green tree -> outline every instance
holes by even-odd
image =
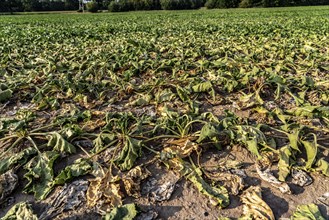
[[[77,0],[65,0],[65,10],[77,10],[79,7],[79,1]]]
[[[206,7],[211,9],[212,8],[235,8],[239,6],[239,2],[241,1],[238,0],[207,0],[206,4],[205,5]]]
[[[11,13],[16,11],[20,11],[22,8],[21,2],[18,0],[4,0],[0,1],[0,12],[9,12]]]
[[[42,9],[41,5],[38,0],[22,0],[22,4],[24,12],[25,11],[33,11],[40,10]]]
[[[93,2],[88,2],[86,6],[88,11],[94,13],[98,12],[99,7],[97,2],[95,1],[91,1]]]

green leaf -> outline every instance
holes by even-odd
[[[0,90],[0,102],[4,102],[8,100],[12,97],[12,90],[8,89],[7,89],[3,91]]]
[[[5,84],[4,83],[0,83],[0,90],[4,90],[8,89],[8,86]]]
[[[198,138],[197,142],[200,143],[204,140],[208,138],[209,139],[215,142],[215,143],[219,142],[218,136],[219,134],[218,130],[212,125],[210,123],[206,123],[202,128],[200,132],[199,138]]]
[[[292,220],[299,220],[303,219],[308,220],[324,220],[326,219],[322,216],[320,211],[317,205],[313,204],[309,204],[307,205],[301,205],[297,206],[296,211],[293,213]]]
[[[15,129],[16,131],[16,128],[21,126],[21,121],[14,118],[9,118],[3,117],[1,118],[0,119],[0,131],[2,130],[9,129],[14,131]]]
[[[211,112],[204,112],[200,114],[200,119],[202,120],[211,122],[215,124],[220,124],[220,121],[217,116],[216,116]]]
[[[284,146],[286,147],[282,147],[279,151],[279,155],[278,170],[278,179],[283,182],[284,182],[287,176],[289,175],[290,171],[290,158],[292,154],[291,150],[289,146]]]
[[[236,125],[238,126],[233,126],[237,129],[235,133],[236,133],[235,137],[236,135],[235,141],[243,143],[247,148],[250,152],[259,158],[261,158],[258,147],[258,144],[266,144],[266,138],[262,131],[257,128],[251,126],[243,125]]]
[[[199,102],[190,100],[189,102],[188,100],[189,109],[189,111],[190,109],[189,114],[194,115],[199,115],[200,108],[200,104]]]
[[[324,175],[329,177],[329,163],[325,160],[323,159],[325,158],[320,158],[322,159],[319,159],[315,165],[316,166],[315,170],[322,173]]]
[[[33,214],[33,209],[32,211],[31,205],[25,202],[20,202],[15,205],[7,212],[5,216],[0,219],[1,220],[38,220],[38,219],[37,215]]]
[[[248,150],[253,154],[257,156],[259,158],[261,157],[258,149],[258,144],[257,140],[253,139],[255,140],[249,140],[245,142],[246,145]]]
[[[63,128],[60,132],[60,133],[64,139],[70,140],[74,137],[78,136],[79,135],[84,132],[83,131],[77,124],[68,124],[63,127]]]
[[[136,209],[136,208],[135,204],[131,203],[132,204],[127,204],[120,207],[118,207],[114,208],[111,212],[106,214],[105,217],[102,218],[105,220],[132,220],[137,216],[138,212]]]
[[[191,174],[186,177],[196,186],[199,191],[200,192],[210,198],[212,204],[217,206],[218,205],[223,208],[229,205],[229,197],[227,189],[225,187],[221,186],[214,187],[209,185],[202,177],[195,173],[193,175]]]
[[[293,149],[298,151],[299,153],[300,151],[298,146],[299,144],[299,136],[300,130],[298,129],[294,129],[292,134],[288,133],[287,134],[290,144],[290,145]]]
[[[205,81],[207,82],[202,82],[197,84],[193,86],[192,87],[192,91],[195,92],[207,92],[212,89],[213,89],[212,85],[210,81]]]
[[[256,90],[255,95],[255,100],[259,103],[257,104],[263,105],[264,104],[264,100],[261,98],[260,93],[261,92],[260,89],[258,90]]]
[[[314,142],[305,141],[301,141],[305,148],[306,149],[307,159],[305,166],[306,169],[310,169],[314,163],[316,158],[317,152],[317,139],[315,134],[313,134],[314,138]]]
[[[303,107],[299,107],[292,110],[291,113],[295,115],[295,116],[304,117],[309,117],[309,118],[313,117],[313,111],[318,107],[314,106],[305,106]]]
[[[53,147],[54,150],[61,153],[67,153],[72,154],[76,152],[76,148],[71,144],[64,139],[58,132],[53,132],[48,136],[49,140],[47,146],[52,147]]]
[[[185,161],[182,158],[178,157],[174,157],[176,158],[167,159],[163,160],[163,161],[168,168],[172,169],[176,172],[178,172],[180,176],[184,176],[194,184],[199,191],[200,192],[205,195],[209,198],[211,203],[216,206],[218,205],[221,207],[225,207],[229,205],[229,197],[227,189],[224,187],[219,185],[215,187],[209,185],[202,177],[202,171],[198,168],[194,169],[191,164]]]
[[[193,86],[192,87],[192,91],[195,92],[199,93],[203,92],[207,92],[211,95],[214,100],[215,98],[215,90],[214,90],[212,85],[210,81],[205,81],[207,82],[204,82],[197,84]]]
[[[327,106],[302,106],[304,107],[299,107],[294,109],[288,112],[296,116],[303,117],[311,118],[316,117],[328,117],[329,115],[329,107]]]
[[[267,115],[269,112],[267,109],[261,106],[260,106],[253,108],[253,110],[260,114]]]
[[[188,95],[190,93],[184,88],[179,87],[181,86],[177,86],[176,89],[176,91],[180,99],[184,102],[188,102],[190,99]]]
[[[250,103],[252,98],[254,98],[255,93],[254,95],[254,93],[246,94],[242,92],[241,91],[242,95],[240,96],[239,97],[239,101],[244,103],[248,102]],[[253,104],[249,104],[249,106],[253,105]]]
[[[116,164],[123,170],[128,170],[132,168],[136,159],[140,156],[141,152],[142,145],[142,141],[127,136],[125,137],[124,146],[119,155],[119,156],[115,161]]]
[[[130,103],[131,106],[144,106],[149,104],[152,99],[152,96],[148,94],[145,94],[141,95],[141,97],[136,99],[131,102]]]
[[[287,123],[287,120],[292,116],[285,115],[282,109],[278,108],[276,108],[270,113],[276,115],[281,122],[285,124]]]
[[[166,90],[159,91],[159,92],[155,94],[155,99],[157,102],[158,103],[167,102],[165,101],[170,101],[175,98],[175,94],[169,89],[164,89]]]
[[[34,193],[35,199],[40,200],[45,199],[51,191],[53,187],[53,169],[52,169],[54,161],[61,155],[53,151],[47,151],[35,157],[27,163],[23,168],[28,171],[24,176],[28,181],[27,185],[25,186],[24,191],[28,193]]]
[[[18,164],[23,165],[27,162],[30,157],[31,156],[36,154],[37,152],[35,148],[30,148],[27,148],[22,151],[18,153],[16,153],[0,160],[0,174],[2,174],[4,173]]]
[[[92,150],[93,153],[100,152],[102,150],[116,138],[116,135],[112,133],[100,133],[97,137],[93,142],[94,148]]]
[[[71,180],[76,177],[88,174],[92,169],[92,167],[89,162],[89,161],[83,158],[80,158],[76,160],[75,159],[74,163],[68,166],[57,175],[54,181],[55,186],[56,185],[60,185],[65,183]]]
[[[293,94],[287,87],[286,89],[288,94],[293,97],[294,100],[296,104],[296,106],[300,106],[300,105],[304,104],[305,100],[297,95]]]

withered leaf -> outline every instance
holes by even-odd
[[[309,185],[313,182],[313,180],[305,171],[301,170],[293,169],[291,173],[292,178],[292,183],[293,183],[302,187]]]
[[[87,205],[90,207],[96,207],[97,212],[104,213],[110,211],[112,207],[117,207],[121,205],[122,205],[122,198],[120,190],[120,185],[116,182],[120,181],[118,176],[113,176],[111,172],[108,169],[102,177],[97,177],[94,179],[90,180],[90,184],[87,191]]]
[[[273,186],[279,189],[282,193],[286,193],[291,194],[290,188],[287,183],[279,181],[273,174],[271,171],[272,163],[273,161],[277,161],[277,155],[273,152],[269,152],[265,153],[262,153],[262,158],[256,161],[256,168],[257,172],[261,179],[265,181],[270,183]]]
[[[206,176],[213,181],[222,183],[226,188],[230,190],[233,195],[238,195],[240,191],[244,188],[244,182],[243,178],[235,174],[228,173],[222,172],[205,172]]]
[[[142,180],[146,179],[147,177],[151,175],[151,174],[145,167],[144,169],[139,166],[137,166],[129,171],[129,172],[122,177],[125,188],[126,191],[129,196],[134,196],[132,197],[139,198],[140,196],[140,191],[141,187],[140,185]]]
[[[168,147],[165,147],[161,153],[162,155],[162,157],[169,157],[167,158],[177,157],[184,158],[190,155],[193,151],[197,151],[198,149],[198,144],[197,144],[189,139],[192,139],[190,137],[186,137],[179,139],[175,140],[171,140],[167,142]]]
[[[198,190],[203,194],[209,198],[211,203],[212,204],[216,206],[218,205],[221,207],[225,207],[229,205],[229,197],[228,192],[225,187],[219,185],[215,187],[214,186],[210,186],[202,177],[202,173],[200,169],[193,169],[191,164],[185,161],[184,161],[180,158],[172,158],[165,162],[164,162],[169,168],[175,170],[173,171],[177,172],[182,178],[183,176],[193,183]]]
[[[33,154],[34,156],[37,152],[35,148],[29,147],[31,148],[27,148],[18,153],[10,155],[8,157],[0,159],[0,174],[1,174],[7,171],[12,168],[17,164],[24,165]]]
[[[47,151],[35,157],[27,163],[24,167],[28,172],[24,176],[28,181],[27,185],[25,186],[24,191],[28,193],[34,193],[35,198],[39,200],[45,199],[50,192],[53,188],[53,169],[52,169],[54,161],[61,155],[53,151]]]
[[[242,193],[241,200],[243,204],[243,214],[242,218],[245,219],[270,220],[275,220],[275,218],[273,213],[270,207],[262,200],[261,189],[259,186],[250,186],[243,194]]]
[[[7,196],[9,196],[15,189],[17,187],[18,179],[17,175],[15,174],[13,170],[10,170],[5,173],[0,175],[0,204],[6,200]]]
[[[86,199],[86,193],[88,186],[88,181],[84,180],[78,180],[68,184],[66,184],[43,202],[47,205],[39,217],[39,220],[49,220],[61,215],[68,211],[78,212],[81,207],[85,205]]]
[[[3,220],[24,220],[28,219],[31,220],[38,220],[38,219],[37,215],[34,214],[30,204],[29,204],[25,202],[21,202],[12,207],[6,214],[5,216],[0,219]]]

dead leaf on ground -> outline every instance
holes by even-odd
[[[301,170],[293,169],[291,173],[293,180],[292,178],[292,183],[293,183],[302,187],[310,185],[313,181],[313,180],[305,171]]]
[[[95,121],[88,121],[83,125],[82,129],[87,132],[92,132],[98,128],[102,127],[106,125],[106,122],[102,119],[98,119]]]
[[[88,181],[84,180],[78,180],[68,184],[67,184],[57,191],[51,196],[46,200],[42,203],[48,204],[46,208],[42,213],[39,218],[41,220],[46,219],[44,220],[53,219],[57,216],[60,215],[64,212],[72,210],[76,212],[86,203],[86,193],[88,186]]]
[[[18,203],[11,208],[1,220],[24,220],[26,219],[31,220],[38,220],[38,219],[37,215],[34,214],[30,204],[29,204],[25,202],[20,202],[22,203]]]
[[[190,155],[193,151],[197,151],[198,149],[198,144],[194,142],[193,142],[191,137],[184,137],[184,138],[173,140],[169,140],[166,145],[168,146],[164,148],[162,152],[162,154],[167,155],[169,154],[171,156],[167,156],[170,158],[174,156],[181,157],[179,158],[184,158]]]
[[[5,173],[1,175],[0,176],[0,204],[1,204],[6,201],[7,197],[8,196],[16,189],[18,181],[18,177],[17,176],[14,172],[13,170],[10,170]]]
[[[199,191],[200,192],[209,198],[211,204],[215,206],[219,205],[221,207],[225,207],[229,205],[229,197],[228,192],[226,188],[218,184],[216,186],[212,186],[207,183],[202,177],[202,172],[199,168],[195,168],[189,163],[180,158],[176,157],[163,162],[169,167],[167,168],[169,168],[175,171],[180,177],[184,177],[193,183],[193,184]]]
[[[151,201],[159,201],[157,202],[169,200],[175,188],[176,184],[179,179],[176,175],[171,172],[170,172],[165,175],[160,178],[161,179],[150,178],[146,183],[142,190],[142,194],[146,194]]]
[[[261,190],[260,186],[251,186],[242,194],[241,199],[241,200],[243,204],[243,217],[241,218],[247,219],[268,220],[275,220],[274,214],[273,213],[271,209],[262,199]]]
[[[123,181],[126,191],[129,196],[134,196],[132,197],[139,198],[140,196],[140,191],[141,187],[140,185],[142,180],[146,179],[147,177],[151,175],[151,174],[146,168],[142,168],[139,166],[137,166],[129,171],[129,172],[122,177]]]
[[[228,173],[222,172],[205,172],[205,175],[210,179],[213,181],[222,183],[226,188],[230,190],[233,195],[238,195],[241,190],[243,190],[244,186],[244,182],[243,178],[235,174]]]
[[[103,176],[90,180],[90,184],[87,191],[87,205],[91,208],[95,207],[97,212],[101,214],[105,214],[105,213],[110,211],[112,207],[117,207],[122,205],[122,198],[120,190],[120,185],[118,184],[119,178],[118,176],[113,176],[109,169]]]
[[[280,190],[280,192],[284,193],[291,194],[291,192],[290,188],[287,183],[279,181],[273,174],[271,170],[272,164],[273,162],[278,160],[278,156],[274,153],[272,152],[268,152],[263,154],[262,153],[262,158],[256,161],[256,164],[255,164],[257,172],[261,179],[265,181],[270,183],[271,185]]]

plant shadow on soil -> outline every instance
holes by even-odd
[[[277,196],[274,194],[272,192],[270,188],[265,187],[263,188],[262,189],[262,193],[263,199],[271,208],[273,212],[273,213],[277,218],[280,217],[289,210],[289,204],[284,198]]]

